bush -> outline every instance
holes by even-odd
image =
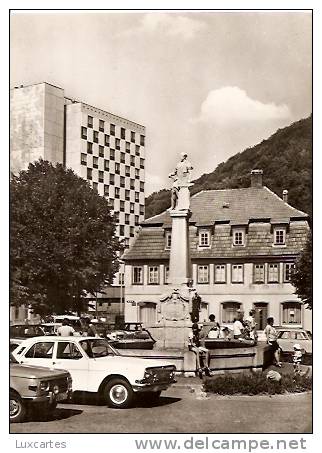
[[[291,374],[283,375],[280,382],[276,382],[268,380],[265,373],[253,373],[255,374],[242,373],[244,374],[219,376],[206,379],[204,385],[205,391],[221,395],[245,394],[247,395],[272,394],[295,393],[311,390],[312,388],[312,381],[311,377]]]

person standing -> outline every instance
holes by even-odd
[[[257,343],[258,336],[256,328],[257,323],[256,322],[254,317],[255,313],[255,310],[253,309],[252,308],[249,312],[249,316],[245,319],[245,323],[249,332],[249,337]]]
[[[294,344],[293,349],[294,349],[293,356],[293,362],[294,372],[297,374],[301,373],[300,372],[301,367],[300,367],[302,359],[302,355],[303,357],[301,346],[298,344]]]
[[[69,321],[66,317],[64,320],[63,318],[62,326],[60,326],[57,330],[57,335],[60,336],[73,336],[75,332],[74,328],[69,325]]]
[[[274,354],[275,364],[277,367],[281,367],[282,365],[280,361],[280,348],[277,339],[277,331],[274,326],[274,319],[273,317],[269,317],[268,319],[267,317],[267,325],[264,330],[264,334],[266,335],[267,343],[268,344],[270,345],[272,350]]]

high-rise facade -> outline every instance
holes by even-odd
[[[110,205],[118,220],[117,231],[118,237],[124,240],[125,246],[129,244],[130,239],[134,237],[136,227],[144,220],[145,196],[145,127],[134,122],[76,100],[65,97],[63,89],[46,83],[17,87],[11,90],[11,171],[15,173],[41,157],[54,163],[59,162],[74,170],[76,174],[89,181],[94,190],[109,200]]]
[[[89,181],[95,190],[110,201],[111,208],[118,218],[117,235],[127,243],[134,235],[135,229],[144,219],[145,130],[143,126],[83,103],[73,101],[66,104],[66,159],[65,163],[67,167],[73,168],[77,174]]]
[[[145,127],[134,122],[74,99],[66,97],[62,88],[45,83],[15,87],[10,94],[10,166],[13,173],[26,169],[30,163],[42,158],[53,163],[61,163],[89,182],[93,189],[108,200],[117,220],[117,236],[128,247],[139,224],[144,221],[145,197]],[[99,297],[99,311],[109,311],[108,307],[113,303],[118,304],[122,295],[122,288],[109,287],[104,298]],[[115,277],[115,285],[123,285],[123,276],[122,272]]]

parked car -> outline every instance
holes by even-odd
[[[32,325],[26,324],[21,324],[17,325],[11,325],[9,329],[10,343],[10,352],[12,352],[24,339],[29,338],[46,335],[45,329],[39,324]]]
[[[113,341],[113,346],[117,349],[144,349],[151,350],[156,342],[153,338],[149,331],[143,327],[142,323],[131,323],[126,323],[118,330],[113,331],[105,335],[109,341]]]
[[[293,348],[294,344],[300,344],[303,353],[312,353],[312,337],[311,332],[300,328],[278,328],[278,342],[283,352],[293,352]]]
[[[73,379],[73,391],[97,392],[111,408],[124,408],[130,406],[136,394],[145,392],[146,397],[152,399],[159,397],[162,391],[167,389],[175,380],[175,366],[167,362],[133,357],[122,356],[108,343],[107,339],[88,337],[67,337],[47,336],[24,340],[12,353],[19,363],[50,367],[55,369],[62,368],[69,371]]]
[[[22,339],[45,335],[45,332],[41,325],[39,324],[32,325],[28,324],[21,324],[17,325],[14,325],[10,326],[9,330],[9,334],[10,338],[15,339]]]
[[[311,364],[312,358],[312,336],[310,331],[305,330],[301,328],[278,328],[278,342],[282,353],[285,359],[290,357],[294,350],[294,344],[298,344],[301,346],[303,355],[302,363]]]
[[[45,414],[52,410],[56,407],[57,402],[69,399],[72,391],[72,379],[69,372],[62,370],[52,370],[48,368],[36,366],[28,366],[19,364],[17,360],[10,353],[10,406],[9,408],[10,422],[15,423],[21,422],[25,420],[27,413],[28,406],[41,408],[41,413]]]

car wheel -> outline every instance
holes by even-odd
[[[124,379],[116,378],[109,381],[105,386],[103,392],[103,396],[105,401],[109,407],[118,408],[126,408],[130,406],[133,400],[134,393],[132,388],[130,384]]]
[[[10,417],[10,422],[15,423],[19,423],[24,421],[26,417],[27,409],[25,404],[21,398],[16,392],[10,391],[10,405],[9,409]]]

